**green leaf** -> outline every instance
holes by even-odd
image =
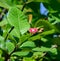
[[[29,40],[33,41],[38,39],[42,39],[41,38],[40,34],[33,36],[28,39]]]
[[[37,47],[37,48],[32,49],[33,51],[44,52],[50,52],[54,54],[55,55],[57,55],[57,49],[55,48],[49,48],[41,46],[41,48]]]
[[[30,33],[22,35],[20,39],[21,39],[20,43],[22,43],[28,39],[29,37],[30,39],[31,34]]]
[[[34,51],[33,56],[35,59],[39,57],[39,58],[43,57],[43,54],[45,53],[41,52],[35,52]]]
[[[28,51],[20,51],[22,52],[19,51],[17,52],[15,52],[11,55],[15,55],[23,57],[23,56],[27,56],[29,53]]]
[[[45,42],[49,41],[45,38],[41,38],[41,41]]]
[[[52,24],[55,24],[57,23],[60,22],[60,18],[51,14],[50,14],[51,18],[49,17],[48,19],[49,19],[50,22],[52,22]],[[54,20],[55,20],[55,21]],[[53,21],[54,21],[54,22]]]
[[[31,48],[36,47],[34,43],[35,42],[29,41],[28,41],[24,43],[19,47],[22,48]]]
[[[2,51],[0,48],[0,57],[1,57],[3,52]]]
[[[50,34],[54,34],[55,33],[55,29],[51,29],[53,30],[46,31],[40,34],[43,36],[50,35]]]
[[[4,20],[0,22],[0,26],[4,26],[4,25],[8,24],[7,20]]]
[[[0,6],[5,8],[10,9],[10,7],[15,6],[17,2],[17,0],[12,0],[14,1],[10,0],[0,0]]]
[[[45,31],[46,31],[50,30],[54,28],[54,26],[52,26],[52,24],[45,20],[38,20],[35,25],[35,27],[38,27],[43,26],[44,30]]]
[[[2,57],[1,56],[0,61],[4,61],[4,58]]]
[[[56,55],[58,54],[57,51],[57,49],[56,48],[52,48],[51,47],[50,52]]]
[[[16,58],[12,57],[11,56],[10,61],[15,61],[15,59]]]
[[[14,45],[14,44],[10,42],[6,42],[6,48],[9,54],[14,51],[15,46]]]
[[[42,48],[37,47],[31,50],[36,51],[47,52],[49,51],[49,48],[45,47],[40,47]]]
[[[5,48],[4,44],[5,45],[4,39],[1,35],[0,37],[0,48],[4,49]]]
[[[56,58],[56,56],[58,53],[56,48],[51,48],[49,53],[52,59]]]
[[[35,25],[35,27],[38,27],[43,26],[44,30],[40,35],[47,36],[45,35],[49,35],[55,33],[55,28],[52,24],[45,20],[38,20]]]
[[[22,61],[34,61],[36,60],[32,58],[28,58],[26,57],[22,59],[24,60]]]
[[[14,28],[11,32],[10,35],[13,36],[20,38],[20,34],[18,30]]]
[[[50,13],[57,13],[58,11],[59,10],[54,10],[54,9],[50,7],[52,6],[48,6],[48,9]]]
[[[8,5],[6,0],[0,0],[0,6],[8,9],[11,7]]]
[[[13,7],[9,10],[8,16],[8,20],[9,24],[12,24],[10,25],[14,26],[14,30],[10,33],[12,34],[14,34],[14,36],[20,37],[20,33],[23,34],[29,30],[30,26],[28,22],[27,23],[27,19],[23,12],[18,9],[19,8]],[[15,33],[13,33],[13,32],[14,32]]]
[[[34,52],[33,56],[40,55],[44,54],[42,53],[44,52]]]

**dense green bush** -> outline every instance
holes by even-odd
[[[60,9],[59,4],[60,6],[60,0],[0,0],[0,61],[29,61],[27,60],[32,61],[53,61],[57,60],[55,61],[60,61],[60,57],[59,59],[60,53]]]

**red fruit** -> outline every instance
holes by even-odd
[[[34,34],[38,32],[38,29],[36,28],[30,28],[29,31],[31,34]]]

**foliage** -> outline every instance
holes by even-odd
[[[54,1],[50,0],[0,0],[0,17],[3,17],[0,20],[0,61],[29,61],[27,60],[32,61],[52,61],[57,60],[55,61],[60,61],[60,57],[59,59],[60,53],[59,55],[60,51],[60,25],[60,9],[59,4],[60,6],[60,1],[58,0],[52,0]],[[32,33],[28,30],[31,30],[31,28],[33,33]],[[42,6],[44,8],[41,8],[41,4]],[[33,31],[35,30],[36,32]]]

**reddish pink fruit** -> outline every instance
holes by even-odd
[[[38,32],[38,29],[36,28],[30,28],[29,31],[31,34],[34,34]]]

